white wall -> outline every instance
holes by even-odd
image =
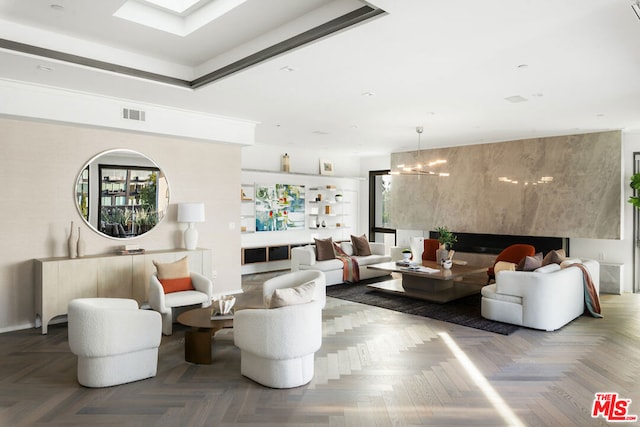
[[[74,198],[74,185],[78,174],[85,163],[96,154],[111,148],[130,148],[149,156],[165,171],[169,182],[171,195],[168,215],[155,229],[129,242],[149,250],[182,248],[182,231],[176,220],[176,203],[200,201],[205,203],[206,222],[197,225],[200,235],[199,246],[212,249],[212,265],[218,277],[214,282],[214,292],[228,292],[240,289],[240,235],[238,230],[231,230],[230,224],[238,223],[240,174],[240,146],[93,128],[14,119],[0,118],[0,139],[2,146],[0,161],[0,180],[2,184],[2,208],[0,212],[0,320],[0,332],[34,326],[34,284],[33,259],[67,255],[66,242],[71,221],[80,226],[86,243],[87,255],[110,253],[125,243],[98,235],[81,220]]]

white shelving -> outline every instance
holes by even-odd
[[[256,218],[255,211],[255,184],[241,184],[241,190],[240,195],[241,203],[240,226],[241,233],[254,233],[255,231]]]
[[[317,231],[321,237],[332,237],[336,240],[348,238],[350,228],[350,223],[354,220],[354,216],[349,208],[351,204],[351,199],[353,191],[346,191],[329,185],[325,187],[313,187],[308,189],[307,197],[308,201],[308,207],[309,229]]]

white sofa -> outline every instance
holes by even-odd
[[[498,321],[542,330],[551,331],[558,329],[583,314],[585,305],[583,274],[581,269],[576,267],[566,267],[562,268],[556,264],[550,264],[537,270],[529,272],[521,271],[501,271],[496,274],[496,283],[482,287],[481,313],[484,318]],[[596,289],[599,293],[599,263],[594,260],[579,260],[586,266],[589,271]]]
[[[159,313],[149,310],[141,310],[135,300],[114,298],[82,298],[72,300],[68,306],[68,339],[71,352],[78,356],[77,367],[77,377],[80,384],[87,387],[107,387],[153,377],[157,373],[158,351],[161,340],[162,319]]]
[[[326,285],[331,285],[343,283],[343,270],[344,264],[340,259],[336,259],[320,261],[316,261],[316,250],[315,245],[308,245],[304,246],[291,248],[291,271],[308,270],[319,270],[326,274]],[[391,256],[385,254],[385,247],[383,243],[373,242],[369,242],[372,255],[366,256],[354,256],[354,258],[358,261],[360,278],[361,280],[388,275],[390,273],[382,271],[369,269],[366,267],[373,264],[391,261]],[[342,249],[347,255],[352,256],[354,252],[353,247],[351,242],[341,242],[340,245]]]
[[[276,308],[264,308],[238,309],[234,316],[234,342],[241,350],[241,374],[263,385],[274,388],[288,388],[301,386],[311,381],[314,374],[314,354],[322,345],[322,309],[326,301],[325,286],[325,278],[323,272],[310,270],[283,274],[266,281],[263,287],[263,299],[268,301],[276,289],[292,288],[313,281],[315,286],[311,300],[300,304],[283,306]]]

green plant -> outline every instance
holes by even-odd
[[[403,248],[401,252],[404,253],[411,253],[411,250],[407,248],[404,249]]]
[[[640,191],[640,173],[635,173],[637,174],[632,175],[630,181],[630,187],[636,191]],[[640,196],[631,196],[627,203],[631,203],[635,207],[640,209]]]
[[[452,249],[453,244],[457,242],[457,237],[445,226],[441,226],[436,229],[438,233],[438,240],[440,244],[445,246],[446,249]]]

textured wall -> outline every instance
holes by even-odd
[[[442,224],[458,232],[614,239],[621,238],[621,131],[533,139],[392,154],[391,159],[392,171],[400,164],[424,163],[438,159],[447,159],[447,164],[432,167],[434,171],[450,172],[450,177],[394,175],[391,202],[392,220],[396,228],[430,230]],[[533,185],[536,181],[548,176],[553,177],[553,182]],[[501,177],[519,181],[515,183],[500,181]]]
[[[0,157],[0,180],[3,184],[0,237],[0,331],[30,327],[34,319],[34,288],[33,259],[67,255],[66,242],[71,220],[81,227],[88,255],[110,253],[122,246],[125,242],[104,237],[91,230],[82,220],[77,210],[74,195],[77,174],[89,159],[100,152],[114,148],[128,148],[141,152],[153,159],[167,175],[171,194],[168,215],[155,229],[127,243],[151,250],[182,248],[182,230],[176,221],[177,203],[198,201],[205,202],[206,222],[198,224],[199,247],[212,249],[212,267],[219,274],[214,283],[214,293],[223,293],[240,289],[240,237],[238,228],[230,231],[229,222],[237,223],[240,210],[239,198],[241,150],[240,146],[66,125],[0,118],[2,153]]]

